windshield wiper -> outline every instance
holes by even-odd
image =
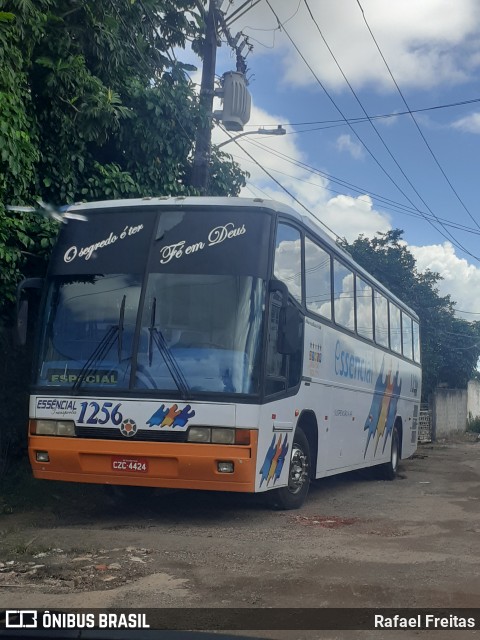
[[[153,299],[151,318],[151,323],[149,329],[149,367],[152,363],[153,353],[152,347],[154,343],[161,354],[170,373],[174,381],[184,400],[188,399],[190,393],[190,389],[187,381],[181,369],[171,351],[161,331],[155,326],[156,306],[156,298]]]
[[[119,325],[110,327],[81,369],[75,382],[72,386],[72,392],[76,392],[80,387],[87,375],[91,373],[93,364],[97,362],[102,362],[117,338],[119,330]]]
[[[122,348],[123,341],[124,319],[125,311],[126,295],[124,295],[122,301],[120,311],[118,327],[118,361],[120,364],[121,360]]]
[[[104,360],[117,338],[118,340],[118,362],[121,363],[121,357],[123,337],[126,295],[124,295],[121,303],[118,324],[110,327],[81,369],[77,378],[72,387],[72,392],[76,392],[82,384],[86,376],[90,374],[93,368],[93,364]]]

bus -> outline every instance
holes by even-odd
[[[61,228],[44,282],[29,411],[29,455],[34,478],[108,485],[262,493],[276,508],[293,509],[303,505],[311,480],[375,465],[383,478],[394,479],[400,459],[410,457],[416,450],[421,378],[418,316],[357,264],[314,221],[283,204],[263,199],[196,197],[150,198],[75,204],[66,210],[77,215]]]

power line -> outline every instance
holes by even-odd
[[[272,167],[265,167],[263,164],[262,168],[266,168],[270,171],[287,177],[294,180],[305,183],[310,185],[330,192],[339,195],[345,196],[345,193],[324,186],[292,175]],[[460,225],[445,219],[439,218],[444,224],[446,226],[462,231],[480,235],[480,231],[464,225]],[[413,211],[407,211],[397,208],[404,205],[398,205],[395,212],[423,219],[426,214],[421,215]],[[250,140],[249,143],[259,148],[267,150],[278,157],[274,150],[272,150],[265,146]],[[366,200],[361,198],[356,198],[356,200],[370,204],[370,200]],[[395,205],[386,204],[382,202],[383,208],[387,209]],[[312,168],[312,172],[321,174],[322,173]],[[291,164],[299,166],[292,158]],[[233,154],[231,155],[238,159],[242,158]],[[283,158],[287,161],[288,155]],[[366,193],[363,189],[362,193]],[[284,154],[279,155],[284,156]]]
[[[287,29],[284,28],[283,30],[289,40],[328,98],[340,114],[355,136],[366,150],[380,169],[405,197],[415,209],[419,211],[415,204],[393,178],[386,170],[349,122],[344,114],[331,95],[323,84],[290,35]],[[267,4],[275,17],[279,26],[282,26],[279,17],[271,5],[270,1],[266,0]],[[449,240],[430,220],[429,222],[433,228],[442,235],[445,239]],[[457,248],[463,249],[450,234],[449,234]],[[368,118],[368,114],[364,111],[365,114]]]
[[[247,141],[251,144],[269,152],[270,154],[285,160],[298,167],[310,171],[323,177],[332,182],[348,188],[361,194],[366,194],[370,195],[380,202],[382,205],[391,206],[395,208],[412,212],[416,212],[417,210],[406,205],[397,202],[391,199],[373,192],[372,190],[357,186],[345,180],[316,168],[309,164],[291,157],[281,152],[259,142],[254,139]],[[325,189],[337,194],[344,195],[344,193],[322,186]]]
[[[420,194],[395,157],[371,119],[340,65],[310,9],[308,2],[304,0],[304,3],[324,43],[347,84],[358,103],[387,152],[403,176],[417,196],[435,219],[436,223],[448,234],[448,238],[441,230],[437,228],[432,220],[425,216],[431,226],[446,239],[452,241],[455,246],[480,262],[479,258],[466,249],[440,221]],[[408,200],[422,216],[422,214],[420,210],[400,187],[385,169],[374,155],[350,123],[347,124],[359,141],[368,152],[385,174]],[[342,116],[345,117],[343,113],[323,85],[303,55],[286,30],[284,30],[297,51],[301,56],[305,63],[327,95]],[[269,0],[266,0],[274,15],[276,15],[271,6]]]
[[[471,99],[450,103],[415,109],[411,109],[410,111],[401,111],[384,114],[379,114],[366,117],[350,118],[346,119],[349,123],[354,124],[371,120],[392,118],[413,113],[417,113],[463,106],[480,102],[480,98],[475,98]],[[342,126],[346,124],[345,119],[336,119],[334,120],[295,122],[282,125],[285,126],[302,126],[322,124],[335,124],[337,123]],[[247,126],[257,128],[268,125],[264,124],[248,124]],[[304,131],[311,131],[308,129]]]
[[[292,164],[300,168],[305,169],[326,178],[330,181],[348,188],[361,194],[369,195],[379,202],[385,208],[393,208],[396,212],[421,218],[430,215],[424,212],[419,213],[416,209],[408,207],[389,198],[380,195],[366,188],[360,187],[322,171],[308,164],[293,158],[253,139],[247,141],[252,145],[267,151],[271,154]],[[445,225],[463,231],[478,234],[479,232],[472,228],[437,216]],[[345,195],[344,193],[321,185],[316,185],[318,187],[339,195]],[[360,197],[356,199],[365,202],[370,202]],[[296,179],[294,176],[290,176]]]
[[[442,223],[434,213],[420,194],[395,157],[382,136],[372,121],[364,106],[347,77],[337,59],[326,39],[311,10],[307,0],[303,1],[323,41],[349,88],[368,120],[387,152],[410,186],[433,217],[438,224],[444,229],[456,246],[478,260],[479,259],[468,251],[461,243],[457,241],[453,235]],[[428,220],[434,228],[436,228],[432,221]],[[436,229],[438,231],[445,237],[442,232]],[[421,215],[424,213],[418,210]],[[424,216],[426,220],[429,219]]]
[[[456,309],[454,309],[455,312],[468,314],[475,315],[480,315],[480,312],[474,312],[462,310]]]
[[[256,31],[268,32],[272,32],[274,33],[281,30],[282,29],[278,26],[274,28],[260,28],[252,27],[247,25],[242,28],[245,29],[250,29]],[[282,23],[284,25],[291,21],[297,14],[300,8],[300,7],[302,0],[299,0],[297,7],[294,13]]]
[[[245,46],[248,48],[248,52],[252,52],[253,45],[249,44],[248,39],[245,37],[242,42],[238,45],[239,39],[238,35],[234,38],[231,34],[224,15],[221,11],[217,11],[217,17],[219,25],[226,38],[227,43],[236,54],[236,70],[246,75],[247,69],[245,60],[245,56],[242,55],[242,51]]]
[[[246,150],[239,144],[238,140],[234,139],[227,130],[222,127],[221,128],[241,150],[261,169],[291,198],[296,202],[303,208],[314,218],[332,234],[338,241],[343,239],[319,218],[315,214],[284,186],[259,162]]]
[[[259,4],[260,0],[248,0],[243,3],[240,7],[231,13],[226,20],[229,26],[234,22],[247,13],[247,12],[258,4]],[[241,11],[246,7],[247,7],[243,12]],[[247,5],[251,4],[248,8],[247,6]],[[241,15],[236,15],[239,14]]]
[[[392,209],[397,213],[402,213],[414,217],[421,218],[430,215],[424,212],[419,213],[418,210],[376,193],[369,189],[355,185],[345,180],[323,171],[307,163],[301,161],[259,142],[256,138],[246,140],[250,144],[297,167],[311,172],[341,186],[346,187],[360,194],[364,194],[374,198],[385,209]],[[446,226],[465,232],[479,235],[479,231],[470,227],[437,216],[438,219]],[[271,168],[271,170],[296,180],[304,182],[338,195],[346,195],[346,193],[308,181],[275,169]],[[357,196],[357,200],[369,204],[370,200]]]
[[[395,86],[417,129],[420,135],[437,166],[454,194],[461,205],[478,228],[480,229],[480,226],[471,213],[460,196],[448,177],[446,173],[432,149],[408,104],[403,93],[400,88],[374,35],[368,22],[363,8],[359,0],[357,2],[368,30],[385,65]]]

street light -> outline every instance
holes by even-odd
[[[248,135],[256,134],[267,135],[272,135],[277,136],[286,134],[286,130],[279,124],[276,129],[270,129],[260,128],[255,131],[249,131],[243,132],[217,145],[216,144],[217,149],[221,148],[227,144],[236,140],[241,137]]]

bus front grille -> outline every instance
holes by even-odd
[[[100,427],[83,427],[76,426],[76,436],[81,438],[94,439],[140,441],[167,442],[187,442],[187,431],[181,431],[175,432],[173,431],[164,431],[140,429],[132,436],[127,438],[121,433],[119,429]]]

